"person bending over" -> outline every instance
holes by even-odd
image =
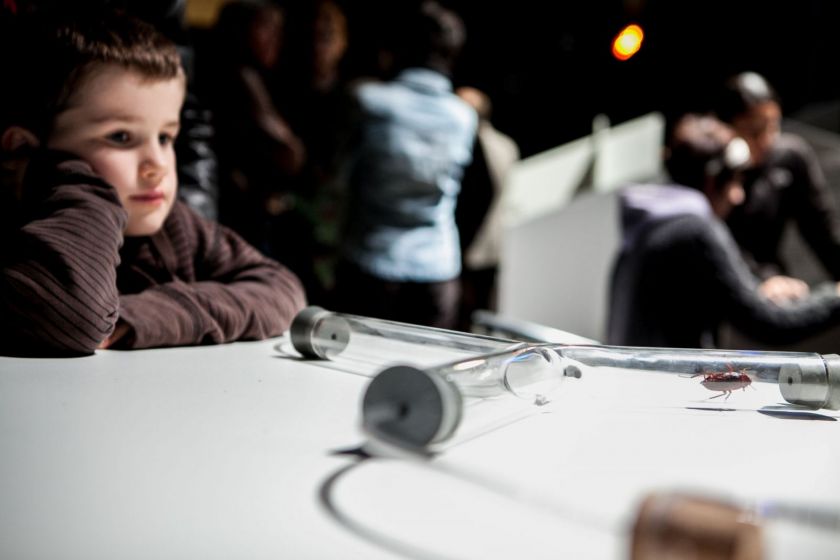
[[[612,275],[608,339],[611,344],[642,346],[680,347],[716,347],[719,327],[726,320],[746,334],[771,344],[783,344],[797,341],[840,322],[840,297],[837,285],[832,283],[814,289],[808,298],[778,304],[759,291],[760,280],[750,270],[723,219],[745,198],[740,176],[750,159],[749,146],[727,126],[713,117],[688,115],[675,124],[666,165],[674,185],[638,185],[625,188],[620,195],[623,241]]]

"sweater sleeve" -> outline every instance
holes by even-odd
[[[784,305],[778,305],[760,295],[757,289],[758,283],[741,257],[737,246],[723,223],[715,222],[703,229],[700,238],[707,262],[705,266],[713,275],[712,285],[716,285],[720,291],[718,300],[725,310],[726,318],[744,332],[764,342],[772,344],[783,344],[795,342],[840,323],[840,298],[832,286],[826,285],[814,291],[807,299]]]
[[[113,188],[95,176],[87,164],[80,161],[59,161],[55,156],[40,156],[30,162],[17,219],[20,226],[12,229],[11,239],[4,240],[2,284],[0,291],[0,311],[4,323],[3,352],[21,355],[54,355],[59,356],[91,354],[112,331],[118,316],[118,294],[116,286],[116,272],[126,215]]]
[[[162,253],[173,252],[178,262],[191,262],[195,270],[194,281],[181,278],[147,288],[140,293],[120,296],[120,318],[130,327],[129,334],[115,346],[135,348],[221,343],[239,340],[260,339],[278,335],[286,330],[297,312],[305,306],[304,291],[297,277],[285,267],[261,254],[229,229],[200,217],[183,205],[176,205],[173,210],[176,226],[167,237],[168,248],[163,248]]]

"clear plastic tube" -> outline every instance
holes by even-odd
[[[755,381],[778,384],[782,395],[788,402],[815,408],[840,409],[840,357],[835,354],[825,355],[814,353],[694,349],[658,348],[603,346],[569,346],[555,345],[554,350],[561,356],[565,369],[579,367],[583,373],[601,367],[609,367],[703,377],[703,382],[708,388],[725,392]]]
[[[563,379],[559,355],[547,347],[504,339],[463,333],[328,311],[318,307],[310,307],[301,312],[292,323],[291,339],[295,349],[306,358],[325,360],[346,371],[375,376],[365,393],[363,405],[363,427],[380,441],[387,441],[416,450],[440,443],[450,438],[457,427],[460,435],[477,432],[518,414],[530,403],[545,404]],[[487,402],[494,397],[515,396],[514,402]],[[464,418],[464,408],[469,408],[468,418]]]
[[[453,383],[465,397],[486,398],[509,394],[531,401],[535,404],[540,405],[547,403],[553,393],[557,391],[564,377],[560,356],[549,347],[537,345],[519,347],[506,351],[484,355],[454,363],[426,369],[429,373],[442,376],[448,381]]]
[[[840,409],[840,356],[810,353],[602,346],[595,345],[531,344],[325,311],[320,308],[307,308],[292,325],[292,343],[304,356],[334,360],[351,360],[356,355],[373,354],[370,365],[387,366],[378,373],[368,388],[363,405],[363,424],[368,431],[395,440],[406,436],[412,446],[425,446],[443,441],[452,435],[461,420],[465,399],[482,399],[512,395],[537,405],[548,403],[566,377],[580,377],[606,367],[640,371],[698,377],[707,389],[727,393],[755,382],[777,383],[783,397],[790,403],[816,408]],[[399,342],[398,351],[383,361],[383,348],[392,342]]]
[[[602,346],[576,346],[549,344],[524,346],[510,351],[467,359],[435,367],[428,370],[451,381],[467,396],[494,396],[507,392],[542,404],[549,399],[564,377],[579,377],[605,367],[697,377],[702,376],[702,381],[709,389],[728,392],[756,381],[778,384],[782,395],[788,402],[815,408],[840,409],[840,356],[811,353]]]
[[[462,441],[536,411],[530,404],[541,406],[550,402],[550,396],[556,392],[564,377],[560,359],[550,348],[541,346],[525,346],[506,351],[483,355],[453,363],[427,368],[399,365],[384,368],[366,388],[362,410],[362,427],[377,439],[416,450],[434,447],[436,451],[457,432]]]
[[[291,325],[291,341],[295,349],[304,357],[312,359],[329,360],[354,371],[361,369],[370,372],[390,364],[399,363],[410,363],[421,366],[435,365],[473,356],[493,353],[526,345],[521,342],[378,319],[328,311],[316,306],[311,306],[300,312]]]
[[[627,369],[693,375],[720,373],[747,373],[757,381],[778,382],[780,371],[787,366],[797,366],[811,368],[825,368],[823,356],[814,353],[725,350],[606,346],[568,346],[558,345],[553,348],[563,357],[584,367],[619,367]]]

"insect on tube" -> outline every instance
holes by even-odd
[[[292,327],[292,341],[299,352],[312,357],[340,360],[346,355],[370,351],[374,339],[398,340],[433,351],[437,348],[453,349],[466,356],[426,366],[391,364],[380,371],[367,388],[363,402],[363,425],[372,435],[404,443],[408,447],[434,446],[450,438],[456,431],[464,413],[465,400],[512,395],[539,406],[549,402],[566,377],[579,377],[597,373],[599,368],[621,368],[631,375],[634,370],[699,378],[705,387],[727,397],[731,391],[754,382],[776,383],[786,401],[816,409],[821,408],[840,409],[840,356],[811,353],[602,346],[594,345],[529,344],[331,312],[318,308],[307,308]]]
[[[553,345],[553,349],[559,354],[568,367],[580,367],[583,372],[594,371],[599,367],[614,367],[630,370],[677,374],[692,377],[702,377],[702,382],[709,388],[728,395],[731,391],[753,382],[777,383],[784,399],[790,403],[815,408],[840,409],[840,356],[833,354],[823,355],[815,353],[760,351],[659,348],[604,346],[571,346]]]

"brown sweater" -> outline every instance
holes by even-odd
[[[121,249],[126,216],[113,188],[94,175],[88,164],[47,153],[30,163],[21,202],[7,195],[1,203],[5,244],[0,249],[3,270],[0,298],[0,354],[36,356],[91,354],[113,330],[118,318],[129,326],[129,332],[114,347],[132,348],[219,343],[245,339],[258,339],[281,334],[306,302],[299,280],[286,268],[265,257],[227,228],[201,218],[182,203],[175,204],[161,231],[150,237],[127,238]]]

